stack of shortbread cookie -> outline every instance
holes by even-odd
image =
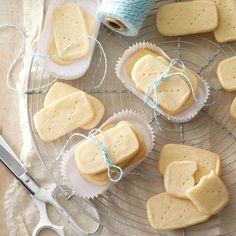
[[[194,34],[200,33],[213,32],[216,39],[219,43],[234,41],[236,40],[236,0],[229,0],[225,1],[219,0],[196,0],[194,1],[171,3],[161,5],[157,12],[156,22],[157,28],[162,35],[169,36],[178,36]]]
[[[130,76],[134,82],[137,89],[142,92],[145,93],[150,85],[156,80],[160,78],[162,74],[166,71],[170,63],[168,60],[163,57],[150,50],[146,49],[140,49],[133,55],[129,62],[127,66],[127,71]],[[165,79],[161,81],[157,89],[157,97],[158,107],[165,112],[171,115],[174,115],[188,108],[191,104],[193,100],[193,96],[191,88],[187,80],[179,75],[176,75],[169,78],[165,78]],[[191,82],[195,96],[197,96],[199,83],[197,75],[190,70],[186,69],[184,73],[189,79]],[[181,68],[173,67],[170,71],[170,73],[180,72]],[[151,95],[152,100],[154,97],[154,92]]]
[[[147,203],[147,211],[148,219],[152,227],[156,229],[163,230],[179,229],[203,222],[210,218],[211,215],[215,215],[223,209],[229,200],[229,195],[226,187],[220,178],[221,170],[221,164],[220,157],[215,153],[205,150],[185,145],[171,144],[167,144],[162,148],[158,164],[160,173],[164,178],[164,184],[166,192],[157,195],[150,198]]]
[[[122,171],[128,167],[144,157],[146,153],[146,146],[144,142],[144,138],[140,130],[128,121],[121,121],[117,124],[110,124],[102,129],[103,134],[96,135],[96,138],[101,144],[104,139],[108,156],[111,161],[113,165],[117,165],[122,168]],[[82,177],[89,182],[98,185],[106,185],[110,181],[108,177],[107,171],[107,167],[105,166],[103,153],[101,149],[90,140],[86,140],[77,147],[75,151],[75,157],[78,169]],[[113,175],[117,175],[114,172]]]
[[[80,6],[76,3],[68,3],[56,8],[53,12],[52,16],[53,38],[52,42],[48,50],[48,53],[51,59],[57,63],[62,64],[70,64],[74,61],[88,54],[90,44],[88,36],[91,32],[93,27],[94,20],[92,16],[87,12],[83,11]]]
[[[42,109],[34,115],[34,122],[36,129],[43,141],[48,142],[55,140],[60,137],[66,134],[75,129],[79,128],[87,130],[94,128],[101,120],[104,114],[105,109],[103,104],[96,98],[78,89],[63,83],[56,82],[51,88],[48,92],[45,98],[44,103],[44,108]]]

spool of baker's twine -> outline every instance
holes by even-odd
[[[15,92],[26,94],[40,93],[46,89],[48,89],[51,85],[57,81],[57,79],[54,79],[54,80],[39,87],[28,89],[26,89],[22,90],[16,87],[12,80],[12,74],[15,68],[18,63],[23,57],[25,53],[26,39],[26,37],[24,31],[18,27],[14,25],[8,24],[2,24],[4,25],[0,25],[0,31],[3,30],[12,29],[16,31],[17,32],[19,32],[22,38],[22,43],[18,53],[17,54],[13,60],[11,64],[7,73],[7,77],[6,79],[8,88]],[[98,61],[97,62],[95,72],[94,71],[92,82],[93,80],[93,88],[96,89],[100,87],[105,79],[107,74],[107,68],[108,66],[106,54],[102,45],[96,38],[92,36],[88,36],[90,40],[96,41],[95,42],[99,49],[100,53],[100,57]],[[100,81],[95,86],[94,80],[101,62],[101,58],[105,59],[104,60],[104,72],[102,77]],[[81,40],[81,38],[77,40],[75,41],[77,42],[73,42],[64,49],[64,51],[72,47],[77,44]],[[44,58],[49,56],[42,55],[38,52],[32,54],[34,55],[32,56]]]
[[[102,23],[112,30],[123,35],[128,36],[137,36],[140,30],[143,25],[144,21],[147,16],[149,11],[154,4],[154,0],[103,0],[99,8],[98,12],[98,16]]]

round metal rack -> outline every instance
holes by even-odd
[[[147,120],[154,129],[156,135],[155,148],[147,158],[136,170],[140,175],[129,175],[106,192],[93,200],[100,214],[100,219],[95,218],[86,208],[86,201],[74,196],[64,204],[70,206],[71,215],[82,214],[87,215],[95,221],[104,226],[104,235],[146,235],[232,235],[236,234],[236,192],[236,121],[230,117],[229,110],[234,94],[225,92],[221,87],[217,78],[216,71],[218,63],[222,60],[235,55],[234,44],[217,44],[212,34],[208,34],[174,38],[174,37],[167,38],[160,35],[155,26],[155,13],[160,1],[157,1],[156,6],[148,17],[142,30],[138,36],[134,38],[124,37],[114,33],[104,27],[100,30],[99,39],[103,46],[107,56],[109,65],[107,78],[99,89],[94,89],[92,79],[99,56],[99,50],[95,51],[93,62],[85,76],[77,80],[71,81],[63,81],[84,91],[95,96],[102,101],[106,109],[105,120],[115,112],[125,109],[136,110]],[[149,197],[164,191],[163,180],[157,169],[160,148],[167,143],[177,143],[189,145],[211,150],[219,154],[222,161],[222,178],[230,192],[230,202],[223,211],[206,222],[195,226],[173,232],[159,232],[151,228],[148,222],[146,214],[146,202]],[[210,99],[214,104],[203,109],[195,119],[187,123],[179,124],[171,123],[160,117],[160,123],[163,129],[161,132],[153,119],[152,112],[141,100],[125,89],[115,74],[115,66],[118,59],[130,44],[141,41],[146,41],[154,43],[161,47],[169,56],[181,58],[187,67],[193,70],[206,79],[211,84],[211,95]],[[28,104],[28,116],[33,138],[38,154],[55,182],[61,183],[58,168],[60,163],[55,160],[70,134],[51,143],[44,143],[35,131],[33,120],[33,115],[43,107],[45,92],[41,94],[32,94],[27,96]],[[44,70],[37,58],[33,58],[28,80],[28,88],[39,86],[55,79],[48,72]],[[102,63],[95,78],[98,81],[103,72]]]

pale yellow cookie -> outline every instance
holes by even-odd
[[[194,92],[194,93],[197,98],[199,85],[199,80],[196,74],[190,70],[186,68],[184,73],[189,79],[192,85]],[[187,108],[192,104],[193,100],[193,95],[191,94],[189,98],[185,103],[183,106],[178,109],[178,112],[185,110]],[[164,57],[158,56],[159,57],[155,57],[166,65],[168,66],[170,62],[167,61]],[[181,69],[176,67],[174,67],[174,70],[177,71],[181,72]],[[190,87],[189,83],[188,86]],[[172,69],[171,71],[173,71]]]
[[[236,56],[229,58],[224,60],[220,62],[217,68],[217,75],[222,87],[227,91],[229,92],[236,91]]]
[[[78,128],[87,123],[94,117],[94,112],[89,102],[85,93],[81,91],[79,91],[68,95],[52,103],[38,112],[34,116],[34,123],[37,131],[42,139],[46,142],[52,141],[64,135],[77,128]]]
[[[219,23],[218,27],[214,30],[214,35],[217,41],[221,43],[226,42],[235,41],[236,39],[236,13],[235,15],[236,9],[236,1],[234,0],[210,0],[213,1],[217,5],[219,17]]]
[[[53,61],[59,64],[67,65],[71,64],[74,60],[66,60],[62,58],[60,58],[57,52],[57,51],[54,39],[53,39],[50,46],[48,50],[48,54]]]
[[[54,37],[53,39],[50,46],[48,50],[48,54],[54,62],[58,63],[59,64],[66,65],[70,64],[75,60],[66,60],[60,57],[59,57],[55,43]],[[87,29],[89,36],[92,32],[94,23],[94,19],[92,15],[86,11],[84,9],[83,11],[84,15]]]
[[[128,125],[126,126],[114,127],[104,132],[103,135],[101,134],[96,135],[97,140],[102,141],[102,137],[104,137],[107,151],[109,158],[112,162],[112,163],[116,165],[128,160],[134,156],[138,152],[140,145],[137,137],[134,131]],[[85,174],[96,174],[104,171],[106,168],[102,151],[98,147],[98,146],[93,143],[89,140],[86,140],[76,148],[75,152],[75,156],[77,164],[79,171]]]
[[[235,120],[236,118],[236,97],[235,97],[230,107],[230,114]]]
[[[175,77],[165,79],[161,81],[157,89],[158,93],[158,106],[164,111],[170,114],[176,114],[189,98],[191,94],[191,91],[187,83],[184,79],[179,76],[173,76]],[[146,55],[137,61],[134,66],[132,72],[132,78],[138,90],[139,90],[145,93],[147,89],[152,83],[154,81],[161,76],[162,73],[167,69],[167,65],[164,64],[159,60],[155,57],[151,55]],[[154,94],[152,92],[151,97],[153,98]]]
[[[229,194],[227,189],[222,180],[215,174],[213,170],[212,170],[209,175],[205,176],[202,177],[197,185],[187,191],[186,195],[190,199],[200,212],[207,214],[212,215],[216,214],[222,210],[228,202],[229,200]]]
[[[78,4],[74,3],[68,3],[56,8],[53,12],[52,17],[52,24],[56,48],[59,56],[60,57],[66,60],[72,60],[80,58],[84,56],[88,53],[90,44],[88,36],[88,33],[84,16],[82,10]]]
[[[154,56],[158,56],[156,55],[158,54],[148,49],[143,48],[139,50],[131,57],[127,66],[127,71],[129,76],[131,76],[132,72],[132,70],[135,64],[138,60],[144,56],[149,54]]]
[[[87,123],[81,126],[82,129],[88,130],[92,129],[97,126],[103,117],[105,112],[105,108],[102,102],[95,97],[92,96],[87,94],[88,99],[90,102],[95,113],[94,117]]]
[[[200,33],[210,32],[214,30],[218,25],[218,16],[217,9],[216,5],[212,2],[204,0],[197,0],[195,1],[182,2],[174,3],[164,4],[160,6],[160,7],[157,11],[156,24],[158,29],[160,33],[166,36],[179,36]]]
[[[164,175],[165,171],[167,167],[171,162],[178,161],[196,161],[197,163],[198,168],[195,174],[195,182],[198,183],[202,176],[208,175],[212,169],[213,170],[214,170],[217,175],[221,175],[221,161],[219,155],[210,151],[198,148],[191,146],[176,144],[166,144],[161,150],[159,158],[158,167],[161,175]]]
[[[192,202],[186,199],[176,198],[165,192],[152,197],[147,201],[147,214],[150,225],[155,229],[160,230],[171,230],[183,228],[197,224],[206,221],[210,216],[206,214],[199,212]]]
[[[175,197],[186,198],[186,191],[192,188],[195,184],[194,175],[197,170],[197,165],[196,161],[178,161],[174,162],[171,162],[167,167],[164,174],[164,184],[166,191],[167,192]]]
[[[146,146],[144,143],[144,138],[140,131],[127,121],[122,121],[118,123],[117,126],[128,125],[131,127],[136,134],[140,144],[140,147],[137,154],[129,160],[121,163],[119,165],[123,170],[127,168],[144,157],[146,153]],[[94,175],[90,175],[81,173],[81,176],[91,183],[97,185],[101,185],[99,186],[106,185],[110,181],[107,174],[107,170],[104,170],[106,171]],[[110,124],[105,127],[104,127],[103,131],[113,128],[116,125],[114,124]]]
[[[106,169],[105,171],[97,174],[91,175],[81,173],[81,176],[87,180],[88,181],[94,184],[99,185],[106,185],[110,181],[107,174],[107,173]],[[124,170],[136,162],[143,158],[146,152],[146,148],[145,145],[142,145],[142,146],[139,150],[137,154],[129,160],[119,164],[120,167]]]
[[[78,89],[68,85],[64,83],[56,82],[55,82],[46,95],[44,101],[44,105],[45,107],[56,101],[61,98],[70,94],[81,90]],[[93,128],[96,127],[101,120],[104,115],[105,109],[103,104],[96,98],[88,94],[86,94],[87,97],[93,109],[95,114],[93,118],[87,123],[81,126],[80,128],[88,130]]]

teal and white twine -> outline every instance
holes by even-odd
[[[154,2],[153,0],[103,0],[99,8],[98,12],[98,16],[102,23],[104,23],[106,26],[114,31],[126,36],[137,36],[151,7]]]
[[[191,80],[184,73],[186,68],[182,60],[178,59],[179,58],[175,58],[173,59],[172,59],[166,70],[156,79],[148,86],[145,92],[144,102],[150,107],[153,109],[153,114],[158,126],[161,131],[162,129],[158,120],[158,87],[160,84],[160,82],[167,78],[172,78],[175,76],[180,76],[184,78],[190,87],[192,95],[193,98],[196,103],[202,106],[207,105],[209,104],[203,104],[199,102],[196,96]],[[181,70],[182,71],[178,72],[170,73],[170,70],[177,64],[180,66]],[[153,94],[153,98],[151,98],[152,93]]]
[[[106,148],[105,137],[100,129],[96,129],[96,128],[90,131],[88,136],[84,135],[80,133],[75,133],[70,136],[67,141],[62,150],[56,159],[57,160],[59,160],[62,156],[73,138],[78,137],[82,137],[87,140],[90,141],[98,147],[98,148],[102,153],[104,161],[105,167],[107,168],[108,174],[110,181],[115,182],[116,182],[120,181],[123,175],[123,170],[118,166],[113,164],[109,156]],[[100,134],[102,137],[102,141],[99,141],[96,136],[96,135]],[[111,175],[114,174],[114,177]]]
[[[21,34],[22,39],[22,43],[18,53],[17,54],[13,60],[11,64],[7,73],[7,79],[6,77],[7,87],[10,89],[15,92],[18,92],[24,94],[29,94],[40,93],[49,87],[57,81],[57,78],[52,81],[46,84],[39,87],[21,90],[17,88],[14,84],[12,80],[12,75],[15,68],[18,62],[22,59],[25,54],[26,40],[26,36],[23,30],[18,27],[14,25],[8,24],[2,24],[4,25],[0,25],[0,31],[10,29],[12,29]],[[93,85],[94,89],[96,89],[100,87],[106,78],[107,74],[107,68],[108,66],[106,54],[102,45],[99,40],[92,36],[88,36],[90,40],[94,40],[99,49],[100,53],[100,57],[97,63],[95,71],[93,75]],[[99,67],[101,62],[101,58],[105,59],[104,60],[104,72],[102,77],[98,84],[94,85],[94,79],[96,76]],[[65,50],[66,50],[74,45],[75,45],[82,39],[79,39],[79,40],[67,46]],[[37,57],[50,57],[42,55],[38,52],[32,54]]]

